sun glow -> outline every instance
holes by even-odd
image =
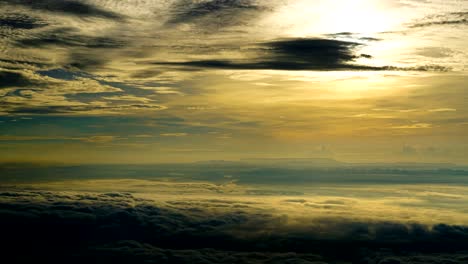
[[[392,23],[387,13],[385,12],[376,5],[376,1],[362,0],[342,1],[338,1],[328,1],[324,4],[324,8],[318,24],[323,29],[328,32],[349,32],[367,34],[385,31],[389,29]],[[326,9],[329,12],[325,12]]]
[[[276,19],[281,22],[283,26],[287,24],[295,26],[289,27],[289,34],[296,36],[304,36],[328,33],[333,32],[348,32],[360,34],[369,34],[391,30],[399,22],[393,14],[391,8],[383,5],[377,1],[365,0],[349,0],[345,1],[341,0],[313,1],[304,0],[302,1],[297,1],[289,5],[278,13]],[[292,12],[296,15],[291,16]]]

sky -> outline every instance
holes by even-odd
[[[5,162],[114,163],[147,163],[260,158],[330,158],[347,162],[414,162],[467,164],[468,141],[467,76],[468,1],[458,0],[326,0],[118,0],[35,0],[1,0],[0,7],[0,160]]]
[[[2,257],[17,263],[192,263],[417,264],[466,263],[468,259],[468,64],[468,0],[7,0],[0,0],[0,225]]]

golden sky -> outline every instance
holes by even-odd
[[[468,151],[467,63],[468,59],[468,2],[451,0],[322,0],[137,0],[40,1],[9,0],[0,2],[0,161],[50,161],[84,163],[143,163],[265,157],[324,157],[351,162],[447,162],[465,164]]]

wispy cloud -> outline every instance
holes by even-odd
[[[60,0],[37,0],[33,1],[25,0],[3,0],[2,2],[7,4],[20,6],[28,8],[35,10],[47,11],[51,12],[67,14],[79,16],[84,16],[101,17],[111,19],[120,19],[123,17],[111,11],[102,9],[92,4],[83,1],[69,0],[64,1]]]
[[[398,129],[427,129],[432,128],[433,125],[428,123],[414,123],[416,124],[406,125],[398,126],[394,126],[391,128]]]
[[[457,110],[453,108],[438,108],[434,109],[430,109],[429,112],[456,112]]]
[[[187,133],[161,133],[160,136],[167,137],[184,137],[190,135]]]
[[[451,12],[443,14],[429,16],[425,18],[410,25],[410,27],[414,28],[418,28],[436,26],[451,26],[464,25],[468,25],[468,12],[462,12],[464,11],[460,12]]]

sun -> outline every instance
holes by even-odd
[[[370,34],[388,30],[392,23],[390,18],[387,12],[379,8],[376,3],[378,1],[360,0],[351,0],[346,1],[328,1],[324,8],[329,11],[321,16],[319,23],[327,32],[349,32],[365,34]]]
[[[371,34],[391,30],[397,22],[397,18],[391,9],[383,5],[382,1],[368,0],[321,0],[317,1],[301,0],[287,6],[282,11],[277,14],[276,20],[281,22],[281,24],[288,24],[292,26],[289,29],[289,35],[298,36],[306,36],[322,34],[345,32],[350,32],[358,34]]]

